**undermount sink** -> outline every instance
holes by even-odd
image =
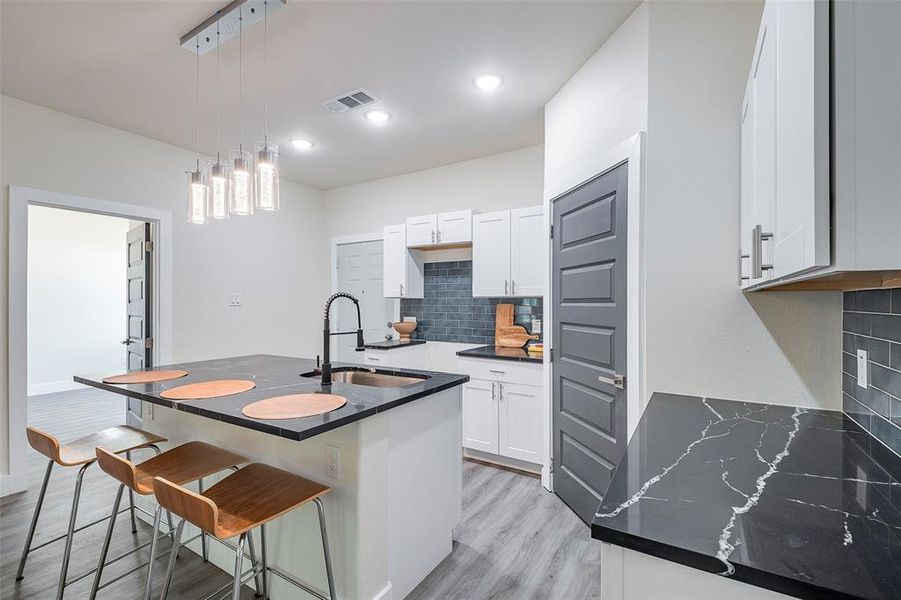
[[[380,372],[373,369],[365,369],[346,367],[340,367],[332,370],[332,382],[373,387],[393,388],[411,385],[426,380],[429,376],[407,374],[403,375],[398,375]],[[300,376],[310,378],[320,378],[320,372],[308,372]]]

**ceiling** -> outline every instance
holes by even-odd
[[[323,190],[542,143],[542,106],[633,11],[638,0],[610,1],[349,2],[289,2],[269,18],[269,76],[270,138],[282,147],[282,175]],[[0,88],[4,94],[183,147],[196,148],[195,56],[178,45],[178,38],[227,3],[202,1],[4,0],[0,3]],[[263,26],[249,28],[244,34],[245,144],[261,140],[263,132]],[[237,145],[239,133],[238,40],[232,39],[221,50],[221,143],[225,152]],[[360,110],[332,115],[319,102],[360,87],[376,95],[394,118],[382,127],[367,122]],[[216,151],[216,52],[201,56],[202,151],[210,156]],[[475,74],[494,71],[503,74],[506,83],[492,95],[480,91],[471,83]],[[297,136],[313,140],[317,147],[305,153],[288,143]]]

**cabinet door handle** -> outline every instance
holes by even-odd
[[[625,377],[620,375],[614,375],[613,377],[599,376],[598,379],[601,382],[615,387],[622,390],[625,386]]]
[[[504,400],[504,388],[503,384],[498,384],[499,394],[498,392],[499,397],[499,401],[503,402]]]
[[[441,240],[441,233],[440,228],[437,232],[437,241],[440,242]]]
[[[491,399],[494,400],[496,399],[496,383],[492,382],[491,387],[492,391],[491,394],[492,394]]]
[[[505,280],[505,290],[504,294],[507,295],[508,295],[509,291],[508,293],[509,281],[507,280]]]
[[[763,264],[762,259],[763,241],[772,239],[774,234],[763,232],[762,225],[758,224],[752,230],[752,245],[751,252],[752,270],[751,277],[755,279],[762,278],[764,270],[769,270],[773,269],[773,264]]]
[[[435,230],[432,230],[431,233],[431,242],[434,243],[435,243],[436,239],[436,234]]]
[[[399,284],[399,288],[400,296],[403,297],[403,284]]]
[[[515,280],[511,280],[511,294],[514,295],[515,295]]]

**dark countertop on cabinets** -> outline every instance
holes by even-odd
[[[427,340],[414,339],[402,341],[400,340],[393,340],[380,342],[376,342],[364,344],[364,349],[383,350],[388,350],[420,345],[425,344]]]
[[[491,359],[543,364],[543,354],[530,354],[523,348],[509,348],[492,346],[483,346],[459,351],[455,354],[462,357]]]
[[[103,383],[102,378],[110,374],[74,377],[74,381],[122,395],[293,440],[302,440],[439,392],[461,385],[469,380],[469,376],[407,369],[378,369],[391,374],[411,373],[429,376],[421,382],[398,388],[383,388],[334,383],[327,390],[315,379],[299,376],[315,369],[315,360],[269,355],[246,356],[160,366],[159,370],[182,369],[188,371],[188,375],[178,379],[149,384],[117,385]],[[348,402],[343,407],[325,414],[295,419],[273,420],[261,420],[245,417],[240,410],[246,405],[266,398],[288,394],[324,392],[345,396]],[[159,394],[165,390],[184,385],[218,379],[246,379],[256,382],[256,387],[248,392],[217,398],[177,401],[161,398]],[[334,363],[333,368],[344,366],[369,368],[362,365]]]
[[[901,598],[901,459],[840,412],[656,393],[652,397],[591,525],[593,538],[799,598]]]

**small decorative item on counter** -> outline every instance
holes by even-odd
[[[398,332],[401,341],[409,341],[411,338],[411,333],[417,328],[417,322],[413,321],[401,321],[393,324],[394,329]]]
[[[529,354],[542,355],[543,353],[544,347],[543,343],[535,343],[527,346],[526,350]]]

